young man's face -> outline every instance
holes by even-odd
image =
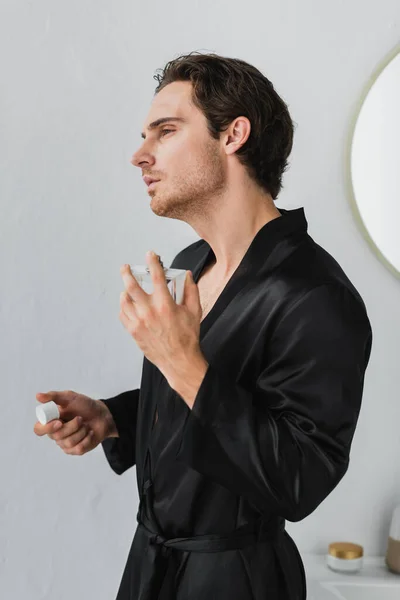
[[[188,82],[174,82],[162,89],[154,98],[143,131],[145,138],[141,146],[131,159],[131,163],[141,169],[141,175],[160,180],[146,191],[151,197],[151,208],[156,215],[185,220],[197,214],[203,214],[208,205],[216,201],[225,184],[226,170],[224,155],[220,141],[212,138],[208,131],[205,117],[202,112],[191,104],[192,83]],[[167,121],[150,130],[147,129],[152,122],[165,117],[176,117],[184,121]]]

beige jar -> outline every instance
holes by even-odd
[[[395,509],[392,517],[388,540],[387,550],[385,560],[386,564],[390,571],[395,573],[400,574],[400,504]]]

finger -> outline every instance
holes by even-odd
[[[120,269],[121,275],[125,285],[126,291],[131,298],[131,300],[140,305],[146,305],[149,299],[150,295],[146,293],[140,285],[132,274],[131,270],[129,265],[123,265]]]
[[[65,437],[58,441],[56,440],[57,445],[64,450],[69,451],[82,441],[86,436],[89,430],[88,425],[84,424],[75,432],[69,436]]]
[[[131,319],[125,314],[123,310],[121,310],[119,314],[119,318],[121,322],[128,331],[132,335],[134,331],[135,331],[139,324],[137,318]]]
[[[71,455],[82,455],[94,448],[94,434],[91,429],[87,434],[79,443],[69,450],[65,450],[65,453]]]
[[[120,305],[121,309],[125,314],[128,318],[134,321],[137,319],[137,314],[135,308],[135,304],[127,292],[121,292],[120,297]]]
[[[41,436],[52,433],[58,430],[62,425],[62,423],[58,420],[59,421],[52,420],[52,421],[46,424],[41,424],[38,420],[35,424],[33,430],[36,435]]]
[[[154,252],[150,251],[146,253],[146,261],[149,267],[150,272],[153,284],[154,293],[158,299],[171,303],[172,299],[167,283],[164,269],[161,264],[157,256]]]
[[[65,439],[79,430],[82,425],[82,420],[79,415],[71,420],[64,423],[60,429],[54,433],[54,431],[49,434],[50,438],[58,442]]]

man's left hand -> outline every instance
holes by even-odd
[[[205,370],[208,365],[201,351],[199,340],[202,310],[197,286],[194,282],[190,272],[186,274],[183,302],[179,306],[173,299],[168,288],[163,267],[155,254],[147,252],[146,261],[149,267],[154,289],[152,294],[146,293],[131,273],[129,265],[122,266],[120,270],[125,285],[126,291],[121,293],[120,300],[121,310],[119,314],[120,320],[148,359],[159,368],[171,386],[186,376],[195,365]]]

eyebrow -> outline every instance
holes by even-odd
[[[186,123],[185,119],[178,117],[164,117],[156,120],[151,123],[150,124],[147,129],[150,131],[151,130],[155,129],[161,125],[167,122],[171,122],[175,121],[184,123],[185,121]],[[141,135],[142,138],[145,139],[145,133],[142,132]]]

